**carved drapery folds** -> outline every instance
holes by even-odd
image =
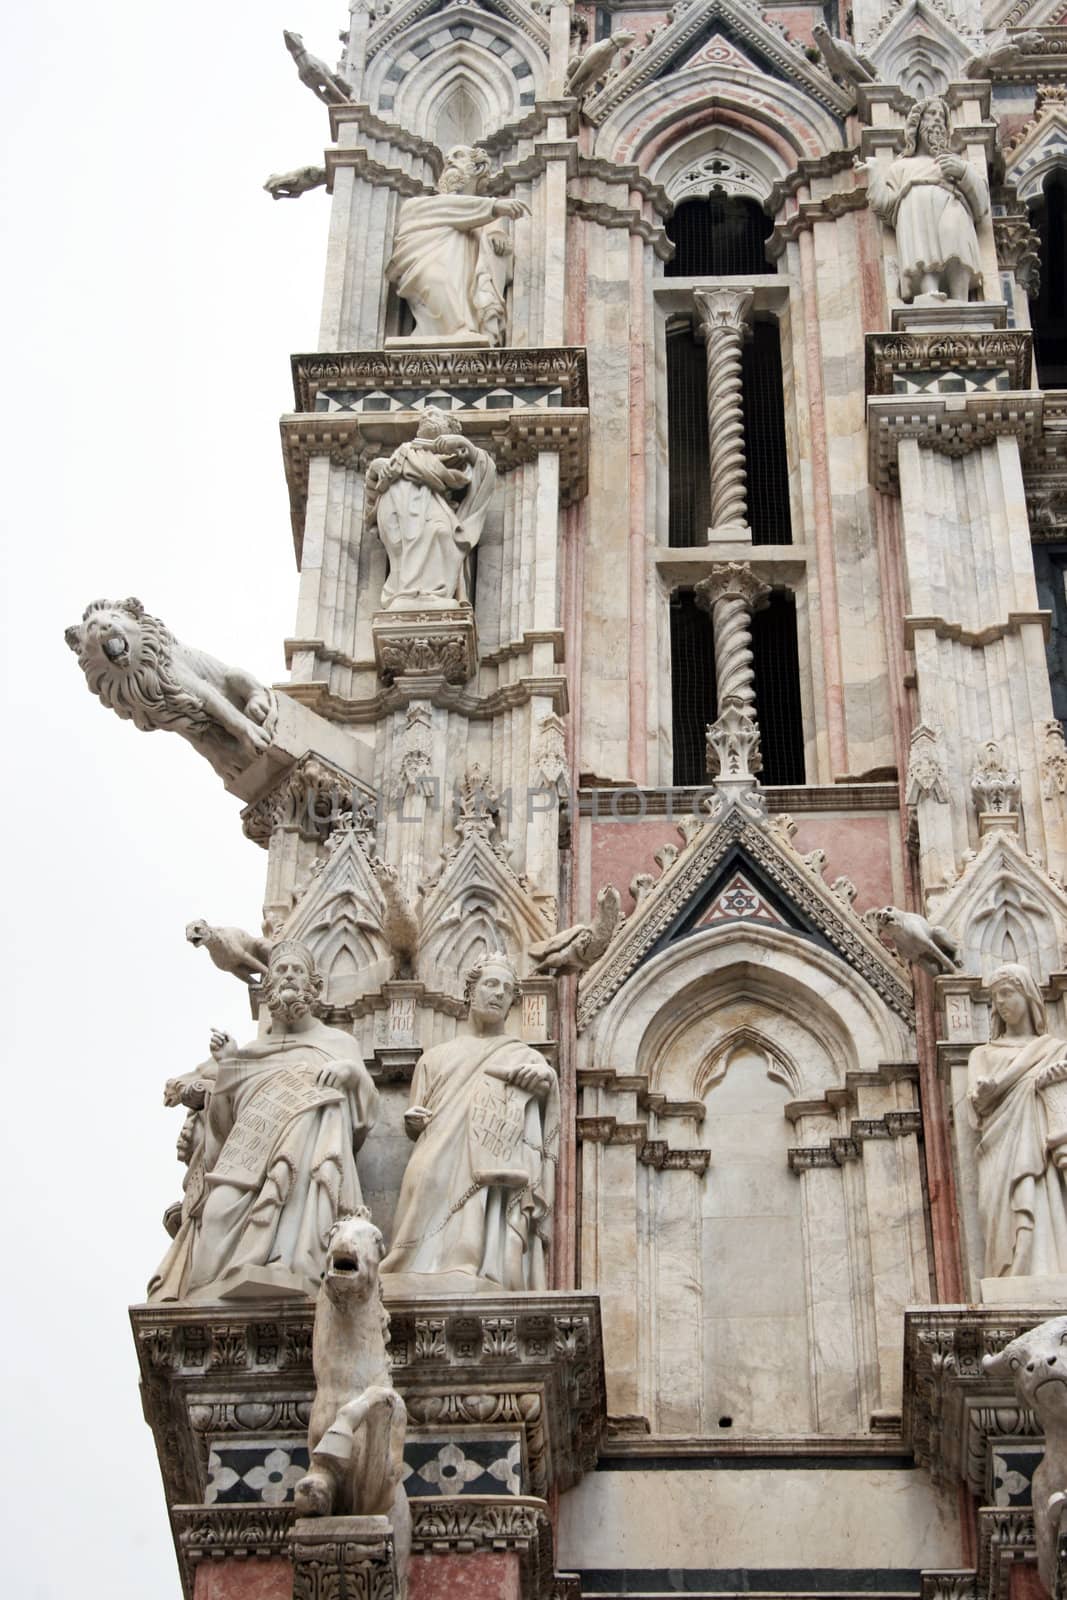
[[[742,391],[742,346],[750,330],[754,295],[751,289],[698,288],[693,291],[698,313],[699,329],[705,341],[707,366],[707,396],[710,466],[710,525],[719,537],[725,529],[735,530],[734,537],[747,538],[747,481]]]
[[[730,562],[716,565],[708,576],[695,586],[696,603],[711,613],[714,633],[718,718],[708,729],[708,770],[724,781],[737,781],[750,784],[761,769],[758,726],[756,718],[751,623],[752,613],[767,603],[771,589],[746,563]]]

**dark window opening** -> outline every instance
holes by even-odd
[[[702,785],[708,782],[706,758],[706,731],[716,714],[716,686],[713,634],[710,615],[698,607],[692,591],[684,590],[673,595],[670,602],[673,750],[673,783],[679,786]]]
[[[1046,649],[1054,715],[1067,726],[1067,586],[1067,544],[1040,544],[1033,547],[1033,553],[1039,608],[1051,612],[1050,634]]]
[[[1039,383],[1042,388],[1067,388],[1067,173],[1056,171],[1046,180],[1043,198],[1033,210],[1033,224],[1041,239],[1040,295],[1031,304],[1031,317],[1034,336],[1034,349]]]
[[[754,682],[762,761],[761,781],[768,785],[804,784],[805,778],[804,747],[795,598],[790,594],[773,592],[767,607],[755,613],[752,619],[752,636],[754,663]]]
[[[681,202],[665,225],[666,236],[676,245],[675,257],[665,265],[665,276],[692,276],[757,275],[777,272],[776,263],[767,261],[764,245],[772,230],[772,220],[757,202],[723,194]]]
[[[686,325],[667,332],[666,344],[669,496],[668,501],[668,541],[671,546],[692,546],[706,543],[710,512],[710,483],[706,385],[706,360],[704,346],[695,340],[690,326]]]
[[[791,530],[785,424],[785,407],[779,326],[775,319],[755,321],[750,339],[744,344],[742,374],[748,496],[748,519],[754,544],[791,543]]]

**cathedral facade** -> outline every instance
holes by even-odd
[[[66,636],[93,693],[139,729],[169,728],[212,764],[265,861],[261,931],[189,925],[227,982],[247,985],[256,1022],[247,1041],[212,1035],[209,1059],[165,1089],[181,1121],[184,1177],[134,1331],[186,1600],[578,1600],[582,1596],[858,1595],[1007,1600],[1060,1592],[1053,1406],[1016,1390],[1016,1340],[1067,1311],[1067,31],[1061,0],[856,0],[855,6],[720,0],[584,5],[557,0],[353,0],[336,64],[287,33],[298,82],[322,101],[324,160],[268,180],[277,199],[327,189],[331,215],[318,348],[292,356],[293,407],[280,422],[298,578],[285,681],[272,684],[180,640],[136,600],[95,601]]]

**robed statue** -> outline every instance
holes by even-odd
[[[497,346],[504,344],[506,323],[504,290],[510,278],[513,250],[506,221],[529,213],[524,201],[488,198],[481,191],[492,167],[487,151],[476,147],[458,146],[448,151],[436,194],[406,197],[399,210],[392,256],[385,269],[386,277],[413,313],[416,336],[439,342],[454,339]]]
[[[993,973],[989,981],[991,1004],[990,1041],[972,1050],[968,1066],[968,1099],[980,1132],[977,1149],[978,1204],[985,1237],[984,1277],[1055,1276],[1067,1273],[1067,1184],[1061,1163],[1067,1165],[1064,1119],[1059,1106],[1067,1073],[1067,1042],[1049,1034],[1045,1007],[1040,991],[1025,967],[1008,963]]]
[[[265,1035],[242,1047],[219,1030],[212,1032],[209,1063],[168,1083],[164,1101],[190,1110],[179,1144],[179,1155],[189,1163],[184,1198],[174,1222],[174,1242],[149,1285],[149,1300],[205,1300],[316,1293],[333,1222],[362,1202],[355,1156],[377,1116],[378,1095],[350,1034],[319,1021],[312,1011],[322,985],[309,949],[294,940],[274,945],[259,995],[271,1016]]]
[[[389,457],[371,461],[366,474],[366,524],[377,531],[388,554],[389,568],[380,603],[386,611],[450,607],[468,601],[467,558],[481,538],[496,479],[496,466],[491,456],[462,436],[457,423],[435,408],[425,409],[414,440],[400,444]]]
[[[877,214],[895,229],[902,300],[909,303],[916,298],[967,303],[973,285],[982,283],[976,225],[989,210],[989,191],[985,177],[965,159],[950,149],[946,105],[938,96],[916,102],[906,118],[902,153],[886,167],[867,162],[869,202]]]
[[[465,990],[472,1033],[426,1050],[416,1067],[405,1125],[416,1145],[404,1174],[393,1229],[392,1247],[381,1268],[386,1295],[443,1292],[543,1291],[548,1287],[547,1264],[559,1147],[560,1105],[556,1074],[536,1050],[504,1031],[507,1016],[519,992],[519,979],[505,955],[488,954],[469,972]]]

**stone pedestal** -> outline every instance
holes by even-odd
[[[375,613],[372,623],[376,664],[381,676],[388,681],[401,677],[408,679],[442,679],[448,683],[465,684],[475,675],[478,662],[477,632],[472,607],[464,603],[453,608]]]
[[[399,1600],[400,1593],[392,1528],[385,1516],[347,1516],[343,1517],[299,1518],[294,1522],[290,1542],[292,1565],[292,1600]]]

